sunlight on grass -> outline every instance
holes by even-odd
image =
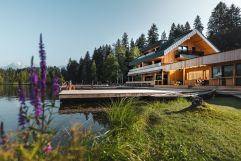
[[[108,107],[107,111],[107,115],[109,122],[109,129],[105,133],[98,136],[75,126],[71,131],[71,137],[68,144],[64,146],[58,146],[48,155],[41,153],[42,149],[38,149],[44,143],[40,142],[33,146],[33,149],[26,149],[20,144],[6,145],[0,152],[0,160],[12,160],[17,155],[21,158],[28,158],[27,152],[31,152],[31,158],[41,158],[45,160],[52,160],[57,157],[60,160],[78,160],[78,158],[85,160],[106,161],[123,160],[134,161],[151,160],[155,161],[164,160],[235,160],[241,160],[241,110],[234,107],[222,106],[206,103],[197,107],[190,107],[191,102],[185,99],[179,98],[179,99],[168,101],[142,102],[136,99],[124,99],[112,102]]]

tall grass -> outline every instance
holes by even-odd
[[[110,126],[114,129],[117,128],[129,128],[133,123],[137,121],[138,117],[138,113],[137,109],[135,105],[137,100],[134,98],[129,99],[125,98],[117,101],[112,101],[108,108],[107,106],[107,112],[106,110],[108,117]]]
[[[151,136],[148,131],[149,127],[148,126],[149,115],[142,108],[136,99],[123,99],[112,103],[107,111],[108,116],[110,125],[110,130],[99,140],[94,144],[91,158],[95,158],[95,160],[104,160],[108,161],[117,160],[129,160],[133,161],[144,160],[151,160],[151,156],[155,150],[152,146],[153,144],[153,140]]]
[[[6,161],[25,160],[58,160],[63,161],[67,160],[112,161],[139,161],[146,160],[150,161],[169,160],[241,160],[240,148],[241,138],[241,110],[230,107],[225,107],[208,104],[198,107],[198,110],[191,110],[187,107],[191,106],[191,102],[185,99],[180,99],[163,102],[158,101],[142,103],[135,99],[123,99],[113,102],[108,106],[107,115],[110,125],[107,132],[99,136],[84,130],[80,127],[76,126],[71,129],[71,137],[68,145],[55,147],[51,153],[47,154],[43,153],[43,147],[52,139],[48,136],[44,137],[40,136],[39,142],[30,146],[33,148],[25,147],[20,143],[12,144],[6,144],[0,147],[0,160]]]

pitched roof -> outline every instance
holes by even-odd
[[[145,51],[157,46],[158,46],[159,43],[160,48],[158,51],[149,53],[150,54],[143,55],[141,56],[129,63],[131,65],[135,65],[140,63],[144,61],[148,61],[157,57],[159,57],[165,55],[172,50],[177,47],[191,37],[196,34],[197,34],[211,47],[212,47],[215,52],[219,52],[219,50],[208,40],[207,39],[204,35],[199,32],[198,30],[194,29],[195,30],[191,30],[182,35],[177,38],[169,40],[163,43],[163,41],[161,40],[154,44],[144,48],[142,51]]]

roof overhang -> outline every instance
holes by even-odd
[[[215,53],[220,52],[207,38],[196,29],[193,30],[193,31],[189,33],[179,40],[173,44],[165,50],[164,51],[164,55],[165,55],[171,51],[176,48],[187,40],[189,39],[196,34],[202,38],[215,52]]]

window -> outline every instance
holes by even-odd
[[[213,67],[213,78],[221,77],[222,75],[221,66],[217,66]]]
[[[223,76],[225,77],[229,77],[233,76],[233,66],[231,65],[225,65],[227,66],[223,66]]]
[[[241,78],[236,78],[236,84],[237,86],[241,86]]]
[[[237,64],[236,67],[236,74],[237,76],[241,76],[241,64]]]
[[[156,78],[156,80],[162,80],[162,76],[161,75],[157,75]]]
[[[188,46],[179,46],[178,49],[179,52],[188,52]]]
[[[192,47],[192,53],[195,53],[196,52],[196,48],[194,47]]]

